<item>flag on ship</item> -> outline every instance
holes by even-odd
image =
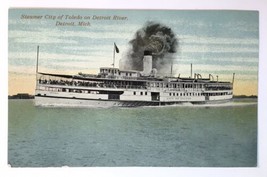
[[[116,53],[119,53],[119,49],[116,45],[116,43],[114,43],[114,46]]]

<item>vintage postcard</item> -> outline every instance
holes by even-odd
[[[13,167],[60,167],[64,166],[77,167],[257,167],[258,127],[258,100],[259,26],[259,13],[255,11],[221,10],[112,10],[21,8],[10,8],[9,12],[8,51],[9,108],[8,113],[8,163]]]

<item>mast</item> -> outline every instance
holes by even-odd
[[[38,75],[37,77],[38,73],[38,67],[39,53],[39,46],[37,46],[37,55],[36,68],[36,88],[37,90],[38,80]]]
[[[114,43],[113,56],[113,65],[112,63],[114,69],[115,63],[115,43]]]
[[[191,76],[190,76],[192,79],[192,62],[191,65]]]
[[[233,73],[232,84],[234,84],[235,74],[236,73]]]
[[[38,72],[38,67],[39,53],[39,46],[37,46],[37,56],[36,69],[36,75]]]
[[[115,52],[118,53],[119,53],[119,49],[114,41],[113,55],[113,64],[112,64],[114,69],[115,66]]]
[[[172,78],[173,66],[173,61],[171,64],[171,76]]]

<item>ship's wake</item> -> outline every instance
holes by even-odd
[[[235,107],[250,106],[257,105],[257,102],[256,101],[252,102],[238,102],[230,101],[232,102],[218,103],[214,103],[198,104],[194,104],[189,102],[176,104],[171,105],[157,106],[158,107],[163,107],[161,108],[166,107],[201,107],[205,108],[210,107]],[[150,107],[156,107],[154,106],[147,106]]]

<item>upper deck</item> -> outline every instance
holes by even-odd
[[[38,84],[49,86],[54,85],[62,87],[82,88],[86,88],[105,89],[140,89],[153,90],[186,91],[220,91],[233,90],[233,84],[230,82],[225,82],[213,81],[208,78],[190,78],[168,77],[162,77],[142,76],[136,77],[132,76],[120,75],[117,71],[117,76],[99,74],[97,75],[88,75],[84,74],[74,75],[48,74],[50,73],[39,73]]]

